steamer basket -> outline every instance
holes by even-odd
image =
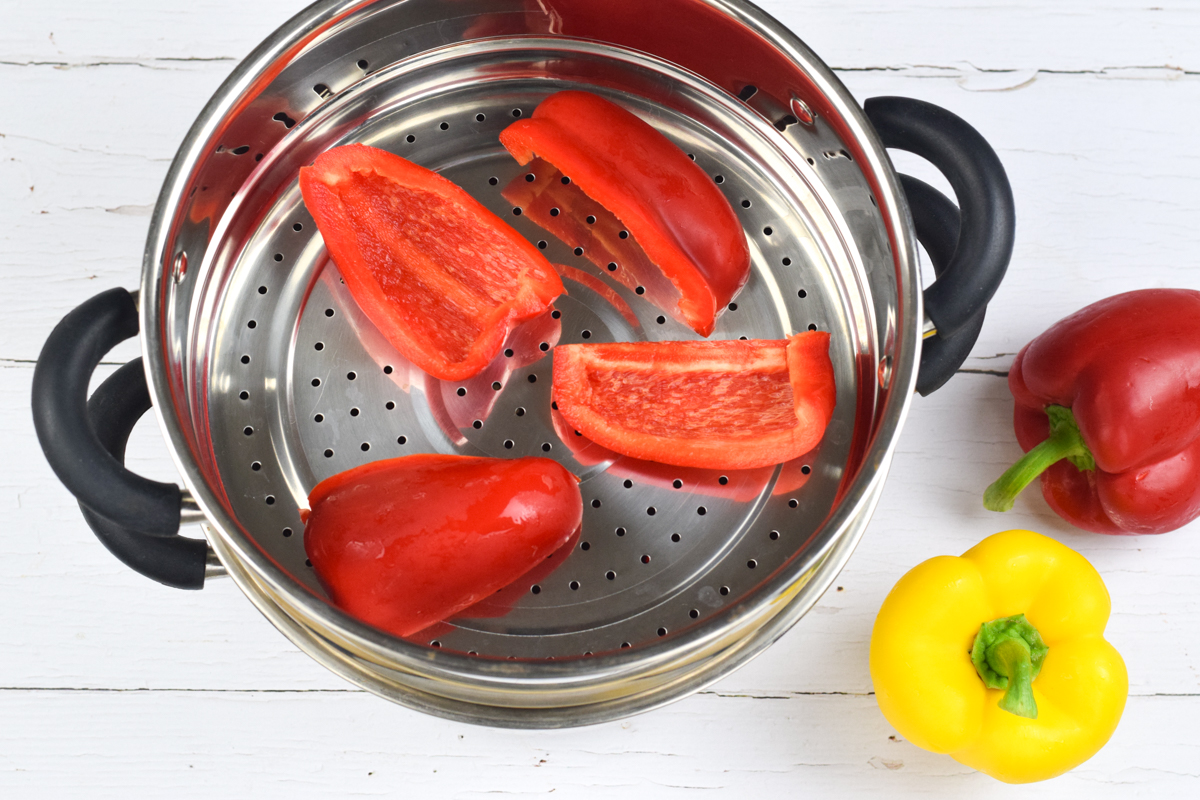
[[[150,396],[187,488],[170,496],[160,525],[55,461],[72,415],[119,460],[128,430],[105,437],[105,425],[129,428],[148,403],[115,385],[97,392],[127,410],[108,422],[94,397],[90,429],[81,410],[90,367],[56,367],[82,336],[48,342],[35,377],[35,413],[45,449],[103,541],[129,564],[164,582],[195,588],[225,570],[258,608],[300,648],[345,678],[384,697],[427,712],[478,723],[524,728],[576,725],[617,718],[676,699],[721,677],[778,638],[816,602],[849,557],[876,503],[917,376],[922,335],[939,329],[942,358],[921,381],[941,385],[969,350],[1011,248],[1011,208],[983,208],[999,239],[972,253],[970,183],[981,172],[1002,206],[1007,187],[998,160],[952,180],[963,206],[962,236],[952,204],[922,193],[923,239],[937,267],[951,260],[1002,261],[983,292],[955,292],[942,321],[923,318],[912,221],[899,180],[863,112],[827,68],[790,33],[748,3],[712,0],[589,3],[578,0],[318,2],[281,28],[240,66],[203,111],[174,161],[151,223],[140,296],[140,325]],[[498,144],[498,132],[553,92],[583,87],[632,109],[688,153],[721,186],[747,231],[753,262],[750,282],[720,318],[712,338],[780,338],[805,328],[830,331],[839,401],[820,448],[782,467],[732,472],[672,468],[619,457],[575,439],[550,408],[551,348],[559,342],[694,339],[693,333],[588,257],[609,244],[618,261],[636,256],[615,218],[582,197],[574,201],[597,220],[578,241],[559,241],[530,220],[537,204],[552,205],[562,176],[544,163],[522,168]],[[305,556],[300,512],[316,482],[360,463],[417,452],[553,457],[581,478],[585,509],[582,532],[546,564],[468,612],[404,641],[370,628],[331,607]],[[299,195],[297,171],[326,149],[353,141],[390,150],[456,181],[569,270],[555,313],[521,326],[486,373],[462,383],[438,382],[410,365],[386,343],[350,298]],[[202,511],[207,544],[177,537],[180,504]],[[119,292],[101,296],[126,328],[97,338],[106,342],[129,336],[129,296]],[[40,412],[65,376],[73,374],[75,407]],[[74,311],[76,328],[101,325],[96,307]],[[910,197],[929,189],[905,178]],[[141,386],[136,368],[118,381]],[[112,462],[116,482],[135,480]]]

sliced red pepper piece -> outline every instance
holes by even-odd
[[[329,150],[299,172],[302,195],[352,296],[389,342],[420,369],[442,380],[463,380],[481,372],[498,353],[508,331],[518,323],[544,311],[565,290],[557,273],[536,248],[457,185],[433,172],[386,151],[354,143]]]
[[[500,135],[501,142],[523,166],[536,156],[554,165],[582,191],[614,214],[627,228],[648,257],[679,290],[678,315],[701,336],[711,334],[717,316],[748,280],[750,264],[749,248],[739,220],[713,180],[662,134],[624,108],[589,92],[562,91],[542,101],[531,117],[508,126]]]
[[[735,340],[708,342],[654,342],[560,345],[555,349],[552,396],[562,417],[584,436],[603,447],[628,456],[678,466],[720,469],[750,469],[788,461],[812,450],[822,437],[836,403],[833,367],[828,355],[830,336],[824,332],[805,332],[783,340]]]
[[[374,462],[335,475],[319,483],[310,493],[304,538],[306,552],[320,581],[336,606],[362,621],[399,636],[409,636],[488,597],[542,563],[571,537],[581,523],[582,501],[577,479],[557,462],[543,458],[502,459],[434,454],[422,454]]]

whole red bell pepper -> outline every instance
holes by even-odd
[[[580,91],[562,91],[541,102],[531,117],[512,124],[500,134],[501,142],[522,165],[537,157],[554,165],[570,183],[614,214],[679,293],[677,307],[664,309],[680,318],[703,337],[712,333],[716,318],[749,279],[750,257],[746,236],[733,209],[713,180],[670,140],[629,111],[597,95]]]
[[[1077,527],[1100,533],[1158,533],[1174,530],[1200,515],[1200,292],[1180,289],[1149,289],[1120,294],[1095,303],[1062,320],[1025,346],[1018,354],[1009,373],[1009,386],[1015,401],[1014,424],[1019,445],[1028,453],[985,492],[985,507],[995,511],[1009,510],[1016,495],[1040,473],[1045,500],[1059,515]]]
[[[456,382],[480,373],[499,352],[509,331],[522,321],[542,313],[564,289],[560,277],[539,250],[461,188],[437,174],[389,152],[359,144],[336,147],[320,155],[312,166],[300,169],[300,185],[305,205],[313,216],[328,249],[354,299],[389,342],[415,365],[436,378]]]

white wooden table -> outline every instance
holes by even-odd
[[[4,288],[0,350],[0,797],[547,796],[609,797],[867,796],[1195,797],[1200,781],[1200,523],[1161,537],[1106,537],[1077,532],[1058,519],[1033,489],[1004,517],[981,509],[981,490],[1017,456],[1004,374],[1019,347],[1059,318],[1099,298],[1136,287],[1200,285],[1200,2],[1164,0],[1154,9],[1132,0],[1018,1],[765,0],[764,5],[831,64],[858,98],[897,93],[940,103],[974,123],[997,148],[1014,186],[1019,232],[1008,280],[991,306],[982,336],[963,372],[934,396],[914,400],[884,495],[865,537],[837,584],[811,613],[759,659],[696,697],[620,722],[562,732],[490,730],[427,717],[360,692],[326,672],[277,633],[228,580],[194,593],[165,589],[126,570],[98,545],[38,450],[27,407],[34,360],[53,323],[78,303],[109,286],[136,286],[148,218],[174,149],[209,96],[248,50],[301,7],[301,0],[0,0],[0,274]],[[1011,527],[1039,529],[1083,553],[1103,574],[1113,598],[1108,636],[1128,662],[1131,696],[1116,736],[1095,758],[1060,779],[1018,791],[901,740],[877,710],[867,669],[868,638],[875,613],[890,586],[907,568],[935,554],[958,554],[990,533]],[[175,478],[160,435],[148,418],[135,433],[130,463],[151,478]],[[928,178],[931,171],[898,157],[898,166]],[[115,364],[138,353],[127,344],[109,359]]]

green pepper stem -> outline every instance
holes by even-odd
[[[1001,709],[1025,718],[1036,719],[1038,712],[1032,689],[1032,683],[1039,673],[1048,649],[1037,631],[1022,614],[982,623],[971,650],[971,660],[984,685],[993,689],[1004,689],[1005,693],[998,705]]]
[[[1017,495],[1048,468],[1065,457],[1082,470],[1095,469],[1095,460],[1084,442],[1073,414],[1068,407],[1052,405],[1045,408],[1050,420],[1050,436],[1029,451],[984,491],[984,508],[992,511],[1003,512],[1012,508]]]
[[[1030,648],[1024,641],[1018,638],[1011,638],[1003,641],[992,648],[989,655],[998,672],[1008,677],[1008,685],[999,705],[1001,709],[1025,718],[1037,719],[1037,708],[1032,691],[1032,666]]]

